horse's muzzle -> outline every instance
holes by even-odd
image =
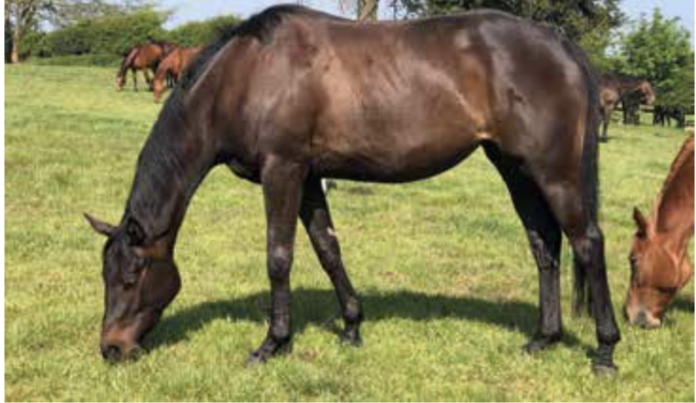
[[[112,364],[125,361],[137,359],[144,351],[138,344],[130,348],[126,351],[121,347],[117,345],[101,345],[101,352],[103,359],[107,362]]]

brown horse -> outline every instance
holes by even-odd
[[[667,307],[681,288],[692,278],[694,270],[687,253],[688,242],[693,237],[694,225],[694,137],[690,136],[686,141],[673,163],[666,180],[654,206],[649,220],[635,207],[633,215],[637,228],[629,256],[631,268],[631,282],[625,306],[625,314],[630,323],[645,327],[659,327]]]
[[[345,270],[321,179],[333,178],[396,183],[425,179],[450,169],[482,146],[508,187],[515,208],[525,228],[539,272],[539,329],[524,349],[531,354],[561,341],[560,251],[563,232],[568,237],[580,271],[587,274],[593,301],[599,347],[593,364],[597,372],[614,372],[613,351],[619,337],[606,276],[603,235],[597,221],[599,97],[597,79],[582,50],[547,28],[495,11],[478,11],[454,16],[393,23],[357,23],[297,6],[275,6],[225,32],[196,59],[165,104],[138,159],[137,170],[123,216],[117,227],[88,216],[93,229],[108,237],[103,252],[103,276],[106,292],[101,344],[104,359],[115,360],[130,356],[179,291],[180,279],[173,255],[177,235],[192,196],[211,168],[224,163],[238,176],[262,185],[267,223],[267,272],[271,286],[270,326],[266,337],[249,361],[264,362],[290,343],[290,277],[298,218],[304,225],[321,264],[334,285],[345,324],[342,339],[359,346],[362,305]]]
[[[166,80],[168,76],[173,77],[175,82],[179,82],[184,71],[197,55],[201,52],[202,48],[200,47],[196,47],[192,48],[179,48],[171,52],[159,65],[153,81],[153,85],[154,101],[158,103],[166,86]]]
[[[652,105],[655,100],[655,95],[651,84],[647,80],[631,76],[619,74],[606,74],[602,75],[600,89],[600,100],[602,111],[603,131],[601,141],[605,142],[608,141],[607,129],[613,112],[619,102],[623,102],[624,114],[628,114],[629,105],[629,101],[635,93],[642,95],[639,102],[648,105]]]
[[[155,72],[159,63],[171,52],[178,47],[175,44],[167,42],[158,42],[136,46],[130,50],[123,60],[116,77],[117,90],[122,91],[126,81],[126,76],[129,69],[132,73],[134,89],[137,92],[137,71],[142,71],[145,77],[148,87],[151,87],[151,82],[148,70]]]

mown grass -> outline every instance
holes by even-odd
[[[347,268],[364,301],[367,319],[363,327],[364,348],[345,348],[337,342],[338,313],[333,291],[304,235],[300,234],[292,279],[295,338],[292,353],[255,368],[244,368],[244,360],[266,334],[268,291],[264,260],[265,235],[260,188],[233,177],[227,169],[216,169],[201,187],[190,208],[180,236],[177,255],[183,278],[183,290],[147,343],[152,352],[136,362],[114,366],[103,363],[97,348],[104,292],[100,275],[100,252],[104,240],[90,230],[81,214],[87,211],[115,223],[120,218],[132,177],[136,157],[160,108],[151,102],[151,93],[115,92],[112,68],[6,67],[5,141],[6,203],[5,391],[7,400],[149,401],[154,400],[529,400],[694,401],[694,320],[691,284],[671,309],[665,327],[651,332],[631,328],[620,318],[623,339],[615,354],[621,373],[611,380],[594,377],[588,359],[596,344],[594,324],[589,320],[569,318],[570,258],[565,247],[562,286],[566,336],[563,345],[533,357],[522,355],[520,348],[536,329],[537,275],[526,240],[501,180],[479,151],[460,166],[432,180],[398,186],[342,183],[329,197]],[[634,204],[648,211],[685,136],[680,131],[646,126],[626,128],[613,125],[610,143],[601,147],[602,223],[607,240],[607,261],[615,309],[619,314],[628,284],[627,254],[633,230],[631,211]]]

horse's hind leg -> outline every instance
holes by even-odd
[[[262,172],[262,182],[267,223],[267,269],[271,287],[271,294],[272,304],[269,329],[266,337],[262,344],[249,358],[249,363],[264,362],[276,353],[289,344],[291,336],[290,319],[290,285],[289,278],[293,257],[297,218],[299,212],[302,195],[302,190],[307,170],[304,165],[274,157],[269,157],[265,163]]]
[[[538,330],[530,342],[524,346],[526,352],[533,353],[549,346],[561,340],[562,330],[560,288],[560,273],[559,266],[562,235],[558,224],[547,204],[544,196],[532,178],[526,173],[520,169],[519,161],[504,155],[494,146],[487,143],[484,147],[487,156],[499,171],[509,190],[515,209],[525,228],[533,255],[537,265],[539,274],[539,307]]]
[[[133,83],[134,91],[138,91],[137,84],[137,70],[135,69],[131,69],[131,74],[133,79]]]
[[[596,330],[599,347],[597,354],[594,360],[594,369],[599,372],[607,371],[612,372],[616,369],[613,362],[613,352],[615,344],[621,339],[616,322],[607,278],[604,249],[604,238],[596,220],[589,212],[590,207],[585,200],[581,184],[581,179],[574,175],[563,175],[563,169],[552,169],[553,173],[545,175],[535,175],[535,178],[546,178],[538,182],[554,215],[569,239],[575,255],[575,262],[587,276],[591,298],[592,308],[596,323]],[[567,160],[573,157],[566,156]]]
[[[317,178],[311,177],[306,180],[300,212],[300,216],[310,238],[311,242],[321,264],[334,286],[339,302],[345,324],[345,330],[341,336],[343,340],[353,345],[361,345],[359,327],[363,317],[360,302],[345,270],[343,264],[339,244],[335,234],[327,202],[321,187],[321,181]]]

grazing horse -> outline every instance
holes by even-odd
[[[646,219],[638,209],[634,208],[633,216],[637,229],[630,252],[631,281],[625,306],[625,314],[630,323],[644,327],[659,327],[667,307],[681,288],[692,278],[694,270],[687,253],[689,239],[693,238],[694,224],[694,137],[690,136],[686,141],[672,164],[670,171],[654,206],[650,219]]]
[[[653,125],[657,125],[659,124],[664,127],[666,122],[668,127],[671,127],[671,120],[673,117],[676,121],[677,127],[681,128],[685,126],[686,122],[686,112],[684,107],[678,106],[659,105],[655,105],[653,113]]]
[[[183,73],[187,67],[200,52],[203,48],[197,47],[192,48],[179,48],[171,52],[159,65],[153,81],[153,87],[154,101],[158,103],[166,86],[166,80],[168,76],[172,76],[175,82],[180,81]]]
[[[631,103],[629,101],[635,93],[639,93],[641,96],[640,102],[651,106],[655,100],[655,94],[649,81],[640,78],[619,74],[606,74],[601,76],[600,95],[600,102],[602,110],[603,131],[601,141],[606,142],[608,139],[607,130],[613,112],[619,102],[624,102],[624,119],[627,119],[628,110]]]
[[[137,46],[131,49],[124,58],[117,74],[116,81],[118,91],[122,91],[126,81],[126,76],[129,69],[132,73],[134,89],[137,92],[137,70],[143,71],[147,85],[151,88],[151,81],[149,75],[148,70],[155,72],[159,63],[171,52],[178,47],[175,44],[167,42],[158,42]]]
[[[345,325],[342,339],[359,346],[362,305],[343,266],[339,245],[321,183],[322,178],[398,183],[425,179],[452,168],[481,146],[506,183],[513,203],[526,230],[539,273],[539,330],[524,349],[532,354],[561,340],[560,251],[563,232],[567,235],[581,270],[587,274],[592,293],[599,346],[593,365],[595,372],[614,372],[613,349],[620,338],[607,284],[603,236],[597,221],[599,104],[597,79],[582,50],[547,28],[496,11],[477,11],[459,15],[402,22],[361,24],[298,6],[275,6],[222,33],[194,62],[166,102],[139,156],[135,178],[120,223],[115,226],[88,216],[94,230],[108,237],[103,252],[103,278],[107,287],[100,350],[107,361],[130,356],[179,291],[180,279],[173,256],[176,239],[190,200],[209,171],[218,164],[226,164],[234,174],[262,186],[267,224],[267,272],[271,287],[270,327],[262,344],[250,357],[250,362],[264,362],[290,343],[290,277],[298,218],[303,223],[320,262],[335,288]]]

